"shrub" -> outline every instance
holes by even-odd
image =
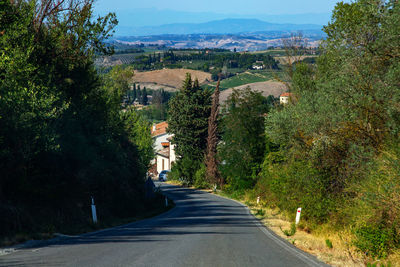
[[[326,221],[330,213],[335,210],[336,205],[341,201],[334,199],[328,190],[330,182],[329,177],[320,172],[311,166],[309,162],[298,160],[293,160],[289,163],[283,163],[275,164],[271,163],[267,157],[262,167],[261,176],[255,188],[257,194],[262,196],[269,204],[278,206],[282,210],[289,212],[294,216],[293,210],[302,207],[304,211],[303,218],[318,223],[322,223]]]
[[[354,244],[359,250],[365,253],[365,254],[374,258],[386,258],[390,250],[396,242],[397,234],[394,228],[388,228],[383,225],[365,225],[355,229],[354,233],[356,237]]]
[[[194,178],[197,171],[200,167],[200,161],[194,160],[188,157],[184,157],[184,158],[178,160],[174,165],[169,176],[172,180],[176,180],[180,181],[185,185],[189,186],[193,185],[194,181]]]
[[[283,230],[280,226],[281,231],[287,236],[290,237],[288,236],[293,236],[296,232],[296,224],[294,223],[292,223],[290,229],[291,230]]]
[[[204,189],[205,188],[209,188],[212,186],[207,182],[206,175],[206,167],[203,163],[201,166],[196,172],[194,176],[194,184],[193,184],[195,187]]]
[[[325,242],[327,247],[331,249],[333,248],[333,246],[332,242],[328,239],[326,239]]]

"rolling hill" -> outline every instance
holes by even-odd
[[[144,85],[148,88],[155,89],[164,88],[165,90],[174,91],[180,88],[186,76],[186,73],[190,73],[193,79],[197,78],[201,84],[211,81],[211,74],[204,72],[195,70],[183,69],[163,69],[159,70],[144,72],[135,72],[133,79],[134,82]]]
[[[321,31],[322,26],[314,24],[285,24],[271,23],[256,19],[224,19],[222,20],[218,20],[202,23],[182,23],[166,24],[158,26],[130,27],[126,26],[120,29],[119,35],[135,36],[161,35],[166,34],[225,34],[248,33],[257,32],[280,31],[288,32],[297,31]]]

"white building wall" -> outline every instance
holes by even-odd
[[[283,104],[287,104],[289,101],[289,97],[284,96],[283,98],[281,95],[280,99],[280,103]]]
[[[169,170],[169,159],[160,155],[157,155],[156,159],[157,161],[157,172],[159,173],[164,170],[168,170]],[[163,160],[164,162],[164,169],[163,168]]]
[[[170,142],[166,139],[172,136],[172,134],[166,134],[168,133],[154,137],[154,146],[153,144],[154,149],[156,152],[162,150],[163,148],[161,144],[163,142]]]
[[[172,167],[172,163],[176,161],[175,146],[175,145],[170,143],[170,157],[171,165]]]

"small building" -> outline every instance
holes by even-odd
[[[152,162],[153,166],[151,169],[153,174],[157,175],[163,170],[170,170],[173,164],[176,160],[175,152],[174,149],[175,145],[171,144],[171,142],[173,135],[167,132],[168,124],[167,122],[161,122],[161,123],[153,125],[151,131],[152,136],[154,141],[154,148],[156,156]],[[153,172],[156,171],[156,173]]]
[[[255,70],[260,70],[264,69],[264,66],[262,65],[257,65],[255,64],[251,67]]]
[[[172,134],[167,133],[168,123],[164,121],[165,122],[163,122],[156,124],[153,125],[151,130],[151,134],[154,141],[154,148],[156,152],[164,148],[161,143],[164,143],[169,141],[166,139],[172,136]]]
[[[290,93],[287,92],[280,95],[280,104],[288,104],[290,99],[293,95],[294,94]]]

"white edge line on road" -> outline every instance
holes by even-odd
[[[104,229],[91,232],[84,233],[79,235],[64,235],[59,233],[55,233],[55,237],[50,239],[44,240],[30,240],[24,243],[16,245],[9,247],[0,248],[0,257],[15,253],[19,251],[24,249],[28,249],[32,248],[32,244],[32,242],[36,243],[33,246],[39,246],[43,245],[44,246],[49,245],[49,242],[57,242],[63,239],[71,239],[89,236],[96,235],[105,232],[110,231],[140,223],[150,220],[165,216],[167,216],[176,210],[177,206],[174,207],[167,211],[153,217],[148,218],[121,225],[116,226],[109,228]]]
[[[247,205],[244,204],[234,199],[230,199],[230,198],[214,194],[212,194],[212,195],[229,200],[236,202],[247,210],[248,215],[254,219],[254,222],[261,231],[267,236],[274,241],[280,246],[287,251],[295,255],[305,263],[311,266],[319,266],[317,267],[324,266],[324,265],[316,261],[310,256],[309,256],[299,249],[288,244],[287,241],[277,236],[273,233],[269,232],[272,230],[267,229],[266,226],[261,223],[250,211],[250,210]]]

